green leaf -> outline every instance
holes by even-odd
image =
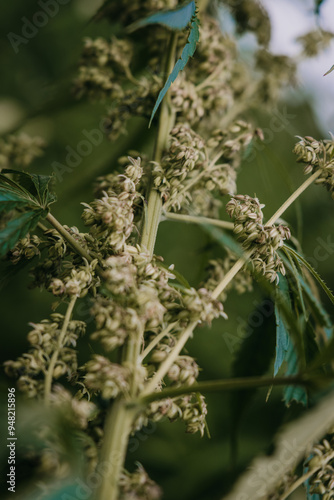
[[[174,269],[169,269],[167,265],[161,262],[159,262],[158,266],[173,274],[179,283],[185,288],[190,289],[191,287],[189,283],[185,277],[178,271]]]
[[[18,194],[13,190],[6,188],[0,186],[0,213],[7,212],[14,209],[19,208],[27,207],[28,203],[27,199]]]
[[[148,17],[133,24],[133,25],[128,28],[132,30],[142,27],[149,24],[160,24],[174,30],[182,30],[191,22],[192,18],[195,14],[196,9],[195,0],[190,2],[176,9],[159,12],[153,14]]]
[[[183,49],[180,59],[176,63],[163,88],[159,94],[151,115],[149,126],[150,127],[153,119],[158,108],[163,99],[172,83],[174,82],[178,75],[180,71],[184,69],[189,59],[189,58],[193,56],[196,49],[196,45],[199,39],[199,21],[195,13],[192,20],[190,32],[187,43]]]
[[[325,76],[329,74],[333,71],[334,71],[334,65],[323,75],[324,76]]]
[[[334,304],[334,296],[333,294],[326,284],[319,275],[313,268],[298,252],[294,250],[290,247],[286,245],[284,245],[284,247],[295,259],[300,261],[308,270],[311,274],[313,276],[323,289],[333,304]]]
[[[32,211],[24,212],[17,217],[13,219],[8,222],[5,228],[0,231],[0,257],[5,256],[7,252],[13,248],[19,239],[23,238],[28,232],[35,228],[40,218],[46,215],[46,211],[42,209]]]
[[[18,183],[12,179],[9,178],[1,173],[0,174],[0,185],[3,187],[19,194],[26,197],[26,199],[32,199],[32,198],[29,192]]]
[[[39,201],[40,205],[45,208],[56,199],[55,195],[49,192],[49,185],[53,178],[50,176],[33,174],[22,171],[18,171],[13,169],[3,169],[2,172],[7,173],[14,174],[15,178],[20,182],[16,183],[22,190],[22,188]]]
[[[325,328],[325,330],[330,329],[332,326],[330,318],[327,312],[320,301],[311,290],[310,286],[304,278],[303,274],[297,270],[296,266],[294,266],[295,273],[291,266],[291,262],[286,255],[288,253],[285,248],[283,248],[284,252],[281,256],[284,262],[285,267],[291,270],[292,274],[296,281],[298,286],[301,288],[313,316],[319,325]]]
[[[306,406],[307,402],[307,394],[304,388],[300,386],[291,386],[293,385],[285,387],[283,394],[284,396],[283,398],[286,405],[289,406],[293,400]],[[288,346],[288,349],[286,357],[287,365],[287,370],[285,374],[287,376],[292,375],[296,375],[298,372],[298,362],[295,350],[291,341]]]
[[[273,302],[268,298],[263,300],[249,316],[242,333],[243,337],[235,335],[235,342],[242,343],[237,353],[232,366],[232,378],[239,378],[264,375],[268,370],[273,358],[275,349],[274,334],[275,325],[273,315]],[[245,412],[250,405],[258,389],[244,389],[230,395],[230,413],[231,429],[230,433],[231,445],[231,450],[234,459],[236,458],[237,444],[237,437],[241,421]],[[253,323],[253,318],[256,318],[256,327]],[[260,317],[262,321],[258,320]]]
[[[274,368],[274,376],[276,376],[282,364],[286,357],[290,343],[288,329],[286,325],[284,317],[281,314],[279,303],[275,300],[276,333],[276,354]],[[282,294],[289,296],[289,287],[287,281],[284,277],[280,275],[279,280],[278,286]]]

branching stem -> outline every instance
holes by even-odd
[[[140,361],[142,362],[147,356],[162,339],[166,336],[167,336],[177,323],[178,322],[175,322],[170,324],[164,329],[156,336],[153,339],[147,346],[140,356]]]
[[[198,323],[198,320],[190,323],[186,329],[182,332],[176,344],[170,354],[160,366],[158,370],[152,378],[147,384],[142,394],[144,396],[148,395],[150,392],[154,391],[159,383],[165,376],[188,340],[192,334],[194,329]]]
[[[298,197],[313,183],[316,178],[320,175],[321,171],[317,171],[311,176],[300,186],[297,189],[281,206],[268,221],[268,222],[265,224],[269,226],[274,224],[277,220]],[[217,286],[212,293],[212,297],[215,299],[217,298],[234,277],[241,269],[250,256],[252,252],[246,252],[234,265],[228,272]]]
[[[162,221],[167,220],[173,220],[177,222],[186,222],[198,224],[209,224],[233,231],[234,226],[233,222],[219,220],[219,219],[210,218],[199,216],[194,216],[174,213],[168,212],[163,212],[161,219]]]
[[[73,250],[84,258],[89,262],[93,260],[92,258],[87,252],[75,239],[62,225],[50,212],[46,217],[46,220],[56,229],[72,248]]]
[[[121,395],[112,405],[107,415],[105,426],[105,436],[101,452],[100,463],[108,465],[106,474],[103,475],[102,483],[96,498],[100,500],[116,500],[118,496],[118,489],[120,475],[125,461],[127,445],[135,413],[133,408],[128,408],[126,398]],[[147,209],[144,216],[140,245],[145,248],[153,255],[157,232],[162,210],[162,202],[160,194],[155,190],[151,179],[150,184]],[[170,130],[174,122],[174,116],[169,100],[169,93],[162,102],[159,118],[157,135],[153,157],[153,161],[160,162],[164,150],[166,149]],[[136,337],[130,338],[124,347],[122,365],[130,368],[132,375],[130,383],[130,397],[135,398],[138,387],[137,367],[141,361],[140,352],[143,340],[143,335],[139,333]],[[170,38],[164,71],[167,75],[171,72],[174,65],[177,42],[177,34],[173,33]]]
[[[240,378],[221,380],[208,381],[196,383],[190,386],[169,387],[159,392],[152,392],[148,394],[145,392],[139,400],[139,404],[143,404],[145,405],[154,401],[161,400],[167,398],[172,398],[192,393],[198,392],[202,394],[216,392],[250,389],[270,386],[293,385],[307,385],[310,383],[310,379],[302,375],[295,375],[297,376],[283,377],[256,377]]]
[[[46,405],[49,405],[50,401],[50,397],[54,370],[59,356],[60,350],[62,349],[70,320],[77,297],[73,296],[70,301],[67,308],[60,334],[58,339],[57,346],[51,357],[48,369],[45,377],[44,386],[44,400]]]

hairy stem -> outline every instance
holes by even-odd
[[[277,220],[297,198],[313,183],[316,178],[320,175],[321,171],[319,170],[307,179],[281,206],[268,221],[266,224],[268,226],[273,225]],[[212,297],[215,299],[217,298],[234,277],[241,269],[250,256],[252,252],[246,252],[234,265],[228,272],[217,286],[212,293]]]
[[[203,217],[201,216],[196,216],[186,215],[168,212],[163,212],[161,219],[162,221],[167,220],[173,220],[179,222],[186,222],[200,224],[209,224],[217,226],[226,229],[233,230],[234,226],[233,222],[224,221],[212,218]]]
[[[113,403],[108,413],[105,425],[105,436],[102,448],[100,465],[107,463],[107,472],[103,476],[102,483],[97,496],[97,500],[114,500],[118,499],[119,480],[125,460],[127,445],[135,413],[133,409],[129,409],[124,395],[120,397]],[[145,247],[152,256],[162,209],[162,203],[160,195],[154,188],[151,180],[148,197],[148,204],[144,216],[140,246]],[[140,352],[143,339],[142,334],[129,339],[123,349],[122,364],[130,368],[132,375],[130,382],[130,397],[134,399],[137,395],[138,385],[137,369],[141,361]],[[159,118],[157,135],[153,158],[155,162],[160,162],[163,152],[166,148],[170,130],[174,122],[174,118],[167,94],[162,103]],[[174,32],[170,38],[164,71],[167,75],[172,71],[175,59],[177,36]]]
[[[162,202],[160,194],[153,186],[151,178],[151,184],[149,189],[147,209],[144,219],[142,230],[141,245],[146,248],[151,256],[153,253],[162,210]],[[154,150],[153,161],[160,162],[162,157],[163,151],[167,148],[169,133],[174,123],[175,117],[170,104],[168,92],[161,105],[161,109],[159,117],[157,137]],[[172,71],[175,61],[175,57],[177,41],[177,35],[172,33],[170,41],[165,71],[167,75]]]
[[[64,341],[69,323],[77,297],[75,296],[71,298],[71,299],[68,305],[64,320],[58,340],[56,350],[53,352],[45,378],[44,385],[44,400],[46,405],[49,405],[54,370],[57,362],[60,351],[63,346]]]

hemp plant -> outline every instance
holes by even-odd
[[[280,89],[295,79],[295,63],[287,57],[269,53],[270,25],[268,14],[255,0],[221,1],[230,8],[239,32],[251,30],[257,36],[256,72],[239,58],[235,41],[224,33],[210,12],[210,1],[186,2],[175,0],[107,0],[93,19],[117,20],[119,32],[110,38],[85,39],[74,90],[76,98],[105,101],[106,134],[112,142],[127,131],[127,122],[139,116],[155,133],[154,153],[130,152],[121,157],[118,170],[96,178],[94,201],[83,204],[82,219],[87,232],[60,223],[53,215],[52,177],[12,169],[13,165],[26,169],[42,149],[41,141],[23,136],[11,136],[1,142],[0,206],[1,212],[0,253],[15,265],[24,260],[37,261],[32,269],[33,285],[54,295],[56,301],[50,317],[32,325],[28,334],[29,350],[16,360],[4,362],[7,375],[16,378],[18,388],[28,398],[37,400],[53,415],[63,415],[69,435],[75,431],[76,448],[81,448],[75,467],[69,459],[66,438],[57,436],[53,417],[34,433],[47,444],[28,453],[38,464],[38,488],[34,498],[77,498],[75,478],[96,474],[96,487],[85,487],[85,497],[100,500],[161,498],[162,492],[140,463],[133,473],[124,469],[129,439],[150,422],[183,420],[187,433],[207,434],[205,393],[283,385],[285,402],[298,401],[304,404],[311,389],[325,389],[332,376],[332,324],[319,299],[318,285],[334,304],[332,292],[303,256],[300,246],[288,223],[280,219],[288,207],[313,183],[324,186],[334,199],[334,139],[299,138],[294,150],[308,177],[269,219],[263,210],[265,206],[253,193],[257,185],[250,186],[250,194],[240,194],[237,188],[238,170],[247,151],[264,136],[260,128],[245,119],[250,106],[270,109],[279,99]],[[221,317],[228,323],[228,309],[224,304],[231,288],[246,295],[256,281],[274,301],[277,327],[274,376],[197,382],[200,367],[185,347],[192,335],[201,335],[201,326]],[[334,498],[332,474],[334,461],[333,440],[325,436],[334,422],[334,411],[319,432],[319,417],[316,413],[305,445],[285,463],[281,477],[265,476],[257,493],[250,495],[240,481],[240,498],[283,498],[304,482],[310,492]],[[222,245],[222,258],[208,262],[207,278],[193,288],[179,271],[154,253],[159,224],[166,219],[197,223]],[[83,361],[79,350],[88,324],[76,317],[76,305],[84,298],[89,299],[93,330],[90,337],[100,347]],[[311,34],[301,40],[307,53]],[[296,433],[305,427],[302,420],[295,422]],[[145,60],[145,69],[137,67],[140,58]],[[306,473],[297,468],[305,460]],[[232,221],[221,218],[225,210]],[[55,311],[65,306],[65,314]]]

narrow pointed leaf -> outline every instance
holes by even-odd
[[[176,63],[163,88],[160,92],[158,96],[157,100],[151,115],[149,126],[149,128],[157,110],[168,90],[177,77],[180,71],[184,69],[189,59],[189,58],[193,56],[196,49],[196,45],[199,39],[199,22],[197,16],[195,14],[191,23],[191,27],[190,32],[187,43],[183,49],[180,59]]]
[[[190,22],[195,13],[196,8],[195,1],[190,2],[176,9],[172,10],[168,10],[160,12],[155,13],[152,15],[135,23],[131,26],[129,28],[131,31],[149,24],[160,24],[174,30],[183,30]]]
[[[284,244],[284,248],[288,250],[288,251],[295,259],[300,261],[308,270],[320,285],[323,289],[328,297],[334,305],[334,296],[333,294],[326,284],[319,275],[313,268],[298,252],[294,250],[290,247]]]
[[[300,386],[291,386],[293,385],[285,387],[284,392],[283,391],[284,396],[283,398],[286,405],[289,407],[293,400],[306,406],[307,402],[307,394],[304,388]],[[286,376],[291,375],[296,375],[298,372],[298,362],[295,350],[292,342],[290,342],[288,348],[286,359],[287,363],[287,370],[285,374]]]
[[[13,219],[8,222],[5,228],[0,231],[0,257],[5,256],[7,252],[13,248],[19,239],[23,238],[28,232],[34,229],[41,217],[46,216],[46,211],[39,209],[40,210],[29,211],[21,214],[17,217]]]
[[[324,76],[325,76],[329,74],[333,71],[334,71],[334,65],[323,75]]]
[[[311,312],[318,324],[326,329],[331,329],[331,322],[330,318],[321,301],[317,298],[301,272],[297,271],[297,274],[293,274],[295,279],[298,283],[301,288]],[[284,264],[289,270],[293,271],[291,267],[290,261],[285,254],[289,252],[284,252],[281,256],[284,262]]]
[[[284,317],[282,316],[279,304],[275,300],[276,333],[276,352],[274,368],[274,376],[276,376],[282,364],[286,357],[288,351],[289,345],[289,336],[288,329],[286,325]],[[278,285],[281,292],[283,294],[289,295],[289,287],[286,279],[282,276],[280,276]]]

